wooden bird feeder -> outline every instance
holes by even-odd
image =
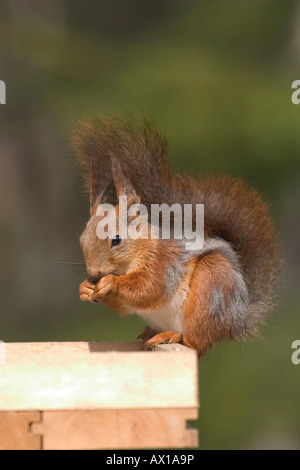
[[[186,425],[186,419],[196,420],[198,415],[197,353],[179,344],[158,346],[153,350],[144,352],[142,342],[96,342],[2,343],[2,360],[0,364],[0,450],[39,450],[120,449],[193,448],[198,446],[198,431]]]

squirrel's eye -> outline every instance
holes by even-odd
[[[114,247],[120,244],[122,240],[122,238],[118,235],[117,235],[112,239],[111,246],[112,247]]]

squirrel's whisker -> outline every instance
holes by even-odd
[[[61,264],[78,265],[85,265],[85,263],[84,262],[80,262],[64,261],[44,261],[40,263],[43,264]]]

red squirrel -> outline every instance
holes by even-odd
[[[153,123],[143,119],[131,122],[124,121],[120,118],[99,117],[93,121],[81,124],[73,136],[73,147],[84,172],[90,196],[90,218],[80,238],[80,243],[86,262],[87,278],[80,286],[80,300],[95,302],[101,301],[122,315],[138,313],[148,324],[141,336],[147,349],[162,343],[181,343],[196,350],[199,357],[204,356],[210,347],[221,340],[232,339],[242,339],[257,333],[258,328],[273,305],[273,299],[281,263],[279,254],[280,246],[268,207],[256,190],[248,187],[242,180],[226,176],[201,177],[196,179],[186,175],[174,174],[167,161],[168,145],[166,138]],[[180,241],[174,238],[168,239],[123,239],[118,232],[119,196],[127,196],[128,208],[133,204],[142,204],[151,210],[151,204],[193,204],[204,204],[204,244],[197,250],[188,251]],[[101,240],[97,235],[97,225],[101,218],[96,209],[103,203],[111,203],[115,207],[117,216],[116,234]]]

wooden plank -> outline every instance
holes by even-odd
[[[15,362],[20,360],[20,356],[26,355],[49,354],[76,354],[86,358],[90,353],[119,352],[125,352],[144,351],[143,345],[143,341],[132,341],[128,342],[124,341],[106,342],[40,342],[8,343],[1,343],[4,345],[6,352],[9,356],[11,363]]]
[[[118,409],[131,408],[196,408],[198,404],[197,361],[196,352],[186,348],[177,352],[168,353],[161,351],[147,352],[137,349],[142,347],[140,341],[129,344],[130,351],[124,344],[112,343],[108,345],[104,343],[6,343],[6,363],[0,366],[0,411],[15,410],[45,410],[92,409],[114,408]]]
[[[0,412],[0,450],[40,450],[42,447],[42,441],[41,436],[31,433],[31,424],[34,422],[39,422],[41,418],[41,413],[37,411],[32,411],[30,412]]]
[[[165,409],[143,410],[133,409],[129,410],[62,411],[44,411],[42,423],[32,425],[32,432],[43,435],[43,449],[48,450],[111,449],[182,448],[198,446],[198,434],[196,430],[187,428],[186,419],[197,419],[197,409]]]

